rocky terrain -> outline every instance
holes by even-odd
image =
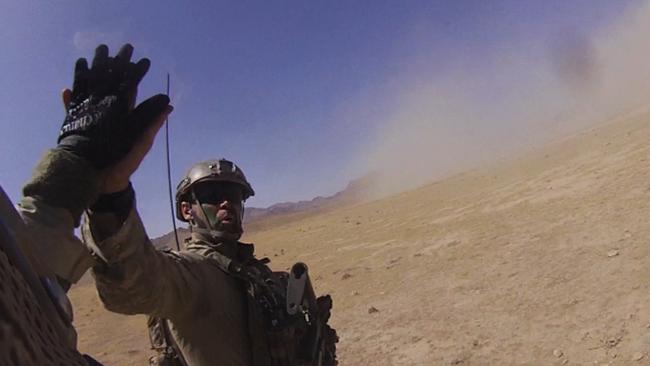
[[[317,291],[331,293],[335,299],[332,322],[340,334],[339,357],[342,365],[650,365],[650,244],[650,112],[631,114],[527,154],[467,172],[413,190],[379,200],[322,210],[268,216],[251,225],[244,240],[256,243],[260,255],[270,257],[275,268],[282,269],[299,260],[308,263]],[[143,316],[112,315],[103,309],[88,277],[71,290],[81,349],[109,365],[143,365],[150,354]]]

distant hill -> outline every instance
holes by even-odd
[[[255,224],[271,217],[300,213],[321,211],[361,202],[366,199],[368,190],[377,178],[377,173],[371,173],[358,179],[353,180],[342,190],[330,196],[319,196],[309,200],[294,202],[283,202],[272,205],[266,208],[246,207],[244,215],[244,224]],[[175,249],[176,245],[173,231],[152,240],[155,247],[163,249],[166,248]],[[179,228],[178,233],[180,245],[190,234],[189,230],[185,228]]]
[[[331,196],[319,196],[307,201],[289,202],[284,202],[275,204],[266,208],[258,208],[254,207],[246,208],[244,219],[245,223],[251,223],[273,215],[294,213],[326,208],[338,205],[344,205],[359,202],[365,199],[367,189],[376,180],[377,173],[371,173],[363,177],[352,181],[343,190],[338,192]]]

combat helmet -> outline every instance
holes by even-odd
[[[235,183],[241,186],[243,201],[255,194],[253,189],[247,180],[243,172],[237,165],[230,161],[222,158],[217,160],[209,160],[200,162],[193,165],[188,171],[186,175],[180,182],[177,187],[175,199],[176,218],[187,223],[187,220],[183,217],[181,209],[181,201],[189,200],[187,196],[190,192],[192,186],[196,183],[210,181]]]

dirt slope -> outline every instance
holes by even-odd
[[[469,172],[400,195],[289,221],[273,219],[244,238],[257,244],[259,253],[272,257],[274,268],[284,268],[296,260],[308,262],[318,291],[332,293],[335,300],[333,323],[340,333],[340,357],[342,365],[588,365],[650,365],[650,265],[650,113],[626,117],[512,161]],[[94,354],[108,365],[144,364],[148,347],[143,318],[113,315],[102,310],[89,280],[72,290],[82,351]]]

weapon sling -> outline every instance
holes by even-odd
[[[155,357],[154,355],[150,360],[150,364],[154,366],[188,366],[178,345],[171,332],[167,319],[155,317],[150,317],[148,320],[149,335],[152,348],[158,353],[157,357],[162,357],[162,360],[157,359],[158,363],[154,363]],[[157,329],[160,333],[156,333]]]

